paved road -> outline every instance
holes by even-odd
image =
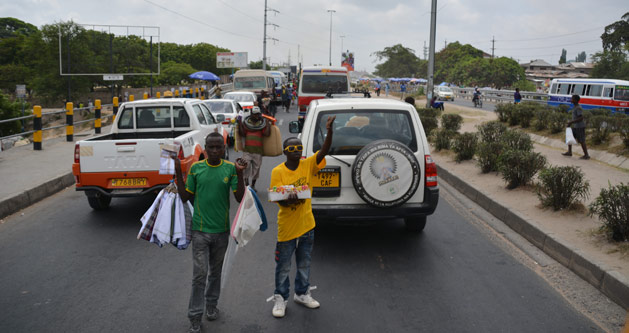
[[[451,103],[456,105],[469,107],[474,108],[474,105],[471,99],[457,98],[456,98],[454,102],[447,101],[444,103],[448,104]],[[482,109],[488,111],[493,111],[495,110],[495,106],[497,103],[486,100],[483,100],[483,107],[478,109]]]
[[[319,310],[308,310],[289,301],[286,319],[277,320],[270,315],[272,304],[264,301],[273,293],[275,225],[259,235],[240,252],[220,302],[221,318],[213,323],[204,322],[204,331],[233,332],[386,332],[446,331],[581,332],[599,331],[598,326],[576,311],[542,278],[507,252],[452,207],[448,200],[441,200],[438,208],[421,235],[407,233],[401,220],[382,221],[368,226],[337,225],[323,221],[317,228],[311,282],[319,287],[313,294],[323,304]],[[150,205],[152,198],[113,199],[110,211],[92,212],[83,194],[69,188],[5,220],[0,226],[0,266],[2,270],[0,289],[0,332],[185,332],[188,326],[186,315],[191,275],[191,253],[170,247],[161,248],[135,238],[139,229],[139,218]],[[283,134],[287,135],[287,122],[297,117],[294,108],[290,114],[278,113]],[[265,158],[261,175],[270,175],[271,168],[284,160],[279,158]],[[274,217],[278,208],[265,202],[266,213]],[[259,180],[259,189],[268,186],[269,178]]]

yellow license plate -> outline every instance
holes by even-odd
[[[145,178],[126,178],[124,179],[111,179],[111,186],[114,187],[133,187],[146,186],[147,184],[147,179]]]
[[[313,182],[312,186],[315,187],[338,187],[341,185],[339,184],[340,174],[337,172],[318,172]]]

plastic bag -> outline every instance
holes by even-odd
[[[566,145],[576,145],[577,143],[576,139],[575,139],[571,128],[567,126],[566,131]]]

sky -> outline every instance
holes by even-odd
[[[356,70],[373,72],[379,61],[372,53],[397,44],[413,49],[418,57],[424,59],[424,43],[428,49],[430,37],[431,0],[402,0],[396,1],[368,0],[267,0],[267,55],[269,65],[287,64],[296,65],[300,60],[303,66],[318,64],[327,65],[331,59],[333,65],[340,65],[342,49],[354,52]],[[445,44],[457,41],[462,44],[469,44],[489,54],[500,56],[510,57],[521,63],[541,58],[551,64],[557,64],[563,48],[567,50],[567,59],[574,59],[578,53],[585,51],[589,62],[591,54],[602,50],[601,37],[605,26],[620,20],[623,14],[629,12],[629,2],[625,0],[516,0],[506,1],[484,0],[437,0],[436,52],[444,48]],[[191,0],[187,1],[141,0],[0,0],[0,16],[17,18],[37,26],[71,20],[79,24],[91,25],[159,27],[159,33],[153,29],[111,27],[114,34],[159,35],[160,41],[182,44],[208,43],[237,52],[248,52],[249,61],[262,60],[265,0]]]

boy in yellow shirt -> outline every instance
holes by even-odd
[[[268,299],[274,301],[273,316],[279,318],[284,317],[290,289],[289,275],[292,255],[295,253],[297,269],[295,280],[295,288],[294,301],[312,309],[320,307],[320,303],[313,299],[310,293],[311,288],[309,282],[311,256],[314,240],[314,234],[315,220],[312,212],[311,199],[298,199],[296,194],[291,194],[288,199],[279,201],[278,224],[278,241],[276,245],[275,258],[276,264],[274,296]],[[316,154],[305,159],[301,159],[303,148],[301,140],[293,137],[284,141],[284,150],[287,160],[273,169],[271,177],[270,188],[286,185],[301,186],[306,185],[310,188],[311,179],[318,171],[326,165],[325,158],[331,146],[333,133],[333,123],[336,117],[328,117],[326,125],[327,135],[321,149]]]

